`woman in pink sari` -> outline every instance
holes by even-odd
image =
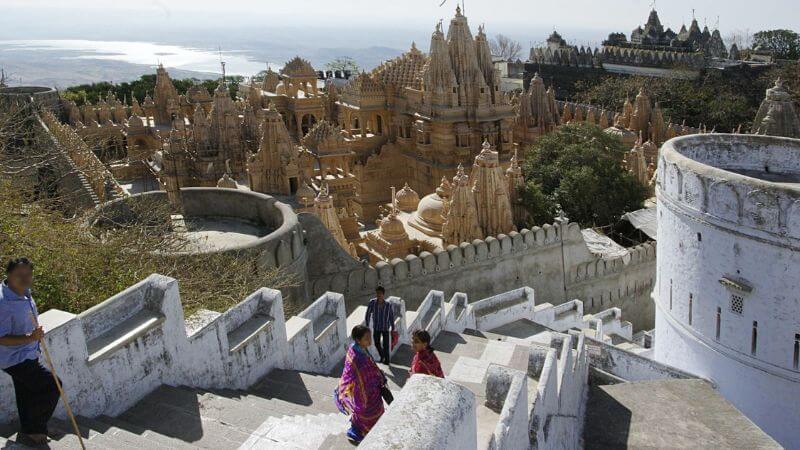
[[[350,415],[351,427],[347,433],[348,438],[355,442],[360,442],[372,428],[384,412],[384,406],[381,391],[386,385],[386,379],[383,373],[378,367],[367,350],[372,344],[371,332],[369,328],[360,325],[353,328],[352,333],[353,342],[347,351],[343,373],[335,393],[334,398],[338,408],[344,413]]]

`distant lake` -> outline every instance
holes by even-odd
[[[115,61],[152,66],[162,63],[165,67],[197,72],[220,73],[220,52],[212,50],[146,42],[75,40],[0,40],[0,63],[5,57],[14,58],[9,52],[57,52],[57,58],[64,60],[79,60],[83,59]],[[267,62],[251,60],[243,51],[223,49],[221,57],[226,64],[227,74],[249,76],[267,68]],[[276,70],[282,66],[270,63],[271,67]]]

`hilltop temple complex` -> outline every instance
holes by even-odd
[[[643,89],[613,110],[558,99],[558,84],[534,71],[522,92],[502,92],[483,25],[473,34],[460,6],[448,24],[435,24],[426,54],[413,42],[406,53],[334,85],[300,56],[239,85],[235,94],[224,73],[212,93],[197,85],[180,95],[164,66],[157,67],[155,89],[143,97],[106,95],[95,103],[76,104],[49,87],[5,87],[0,71],[0,108],[21,106],[30,117],[30,135],[0,152],[0,164],[33,188],[32,199],[67,198],[58,207],[100,239],[106,230],[143,219],[132,205],[168,205],[166,233],[187,237],[190,245],[166,253],[189,259],[205,253],[229,253],[251,264],[255,272],[276,270],[292,281],[280,291],[262,288],[226,311],[200,310],[184,318],[178,280],[155,274],[79,315],[53,310],[41,315],[58,370],[90,448],[342,448],[347,422],[332,400],[352,327],[360,323],[377,286],[385,287],[399,337],[387,381],[396,399],[360,446],[368,449],[665,448],[775,448],[800,446],[800,416],[792,403],[800,391],[800,329],[792,299],[800,245],[800,192],[798,188],[800,121],[791,93],[780,79],[768,89],[750,130],[721,134],[712,125],[680,123]],[[540,138],[567,124],[596,125],[627,148],[618,164],[656,197],[626,216],[649,217],[647,225],[627,222],[641,233],[624,246],[598,228],[583,228],[560,213],[553,223],[531,224],[529,207],[522,198],[524,152]],[[564,64],[585,69],[626,65],[654,73],[735,60],[739,49],[724,49],[718,31],[700,30],[696,20],[676,33],[664,28],[655,12],[629,36],[612,33],[601,51],[573,48],[554,31],[546,49],[531,55],[540,67]],[[413,331],[429,331],[447,378],[407,375]],[[4,423],[15,419],[10,381],[0,377],[0,446],[12,435]],[[53,448],[77,445],[68,429]],[[43,148],[48,158],[32,163],[26,159]],[[67,428],[60,409],[52,427]]]
[[[499,75],[492,63],[485,30],[481,26],[474,37],[459,7],[446,32],[440,22],[432,32],[429,55],[422,53],[413,43],[409,51],[367,73],[359,73],[341,87],[319,81],[312,65],[296,56],[278,73],[268,69],[263,79],[240,84],[237,98],[233,100],[223,79],[211,95],[197,86],[179,96],[164,67],[158,67],[153,98],[147,95],[141,104],[133,97],[121,101],[110,94],[96,104],[77,106],[68,100],[64,105],[66,121],[95,151],[118,181],[134,190],[157,186],[179,188],[198,186],[238,188],[282,196],[294,203],[296,210],[318,214],[346,252],[373,262],[445,247],[461,242],[511,232],[524,223],[526,215],[516,191],[524,183],[517,149],[566,123],[591,122],[618,137],[631,151],[621,163],[648,187],[655,170],[657,147],[667,139],[699,130],[667,122],[658,106],[642,91],[619,112],[557,100],[552,86],[546,87],[542,78],[534,75],[528,89],[512,97],[499,89]],[[319,207],[319,198],[332,207]]]

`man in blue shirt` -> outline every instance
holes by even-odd
[[[30,292],[33,279],[33,265],[26,257],[10,260],[6,269],[6,279],[0,287],[0,368],[12,377],[20,421],[20,434],[37,445],[45,444],[47,440],[47,425],[59,400],[59,394],[52,373],[39,363],[39,342],[44,336],[43,328],[34,326],[33,318],[39,316]]]
[[[385,289],[381,286],[376,287],[376,297],[369,301],[365,318],[365,323],[368,328],[372,321],[373,339],[380,356],[380,362],[390,366],[390,341],[391,343],[390,331],[395,331],[393,306],[385,301]]]

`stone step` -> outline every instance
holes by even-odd
[[[203,448],[236,448],[248,439],[252,430],[230,425],[217,419],[209,418],[202,409],[195,394],[167,386],[162,386],[147,396],[127,411],[118,417],[123,420],[168,437],[179,440],[193,446]],[[241,411],[245,415],[248,411]]]
[[[310,414],[294,416],[271,417],[261,425],[239,449],[268,448],[276,442],[289,444],[305,449],[320,449],[325,442],[330,436],[339,435],[346,440],[343,434],[349,426],[349,418],[339,412],[328,414]]]
[[[79,441],[71,430],[71,426],[64,422],[58,419],[51,419],[48,423],[48,428],[50,440],[46,447],[55,450],[80,448]],[[5,449],[8,448],[21,449],[42,448],[42,446],[38,447],[27,446],[21,443],[17,442],[18,438],[17,433],[18,426],[15,424],[8,424],[0,426],[0,433],[1,433],[6,445],[1,448]],[[100,434],[94,434],[97,440],[91,443],[89,438],[84,437],[84,442],[87,448],[99,449],[102,448],[110,448],[108,442],[101,438]],[[82,433],[87,431],[82,429]]]
[[[528,361],[529,357],[529,348],[524,345],[519,345],[513,342],[493,340],[488,342],[480,359],[486,361],[522,371],[527,372]]]
[[[79,416],[77,419],[78,424],[98,433],[108,440],[112,440],[119,444],[120,448],[132,449],[166,449],[175,448],[174,442],[163,442],[158,439],[152,439],[143,434],[138,434],[128,430],[110,424],[105,421]]]
[[[163,435],[131,423],[119,418],[102,415],[97,417],[93,420],[104,423],[108,425],[144,438],[153,443],[149,448],[165,448],[187,450],[198,448],[178,439]]]
[[[354,446],[348,439],[345,433],[330,435],[322,443],[319,448],[329,450],[353,450]]]

